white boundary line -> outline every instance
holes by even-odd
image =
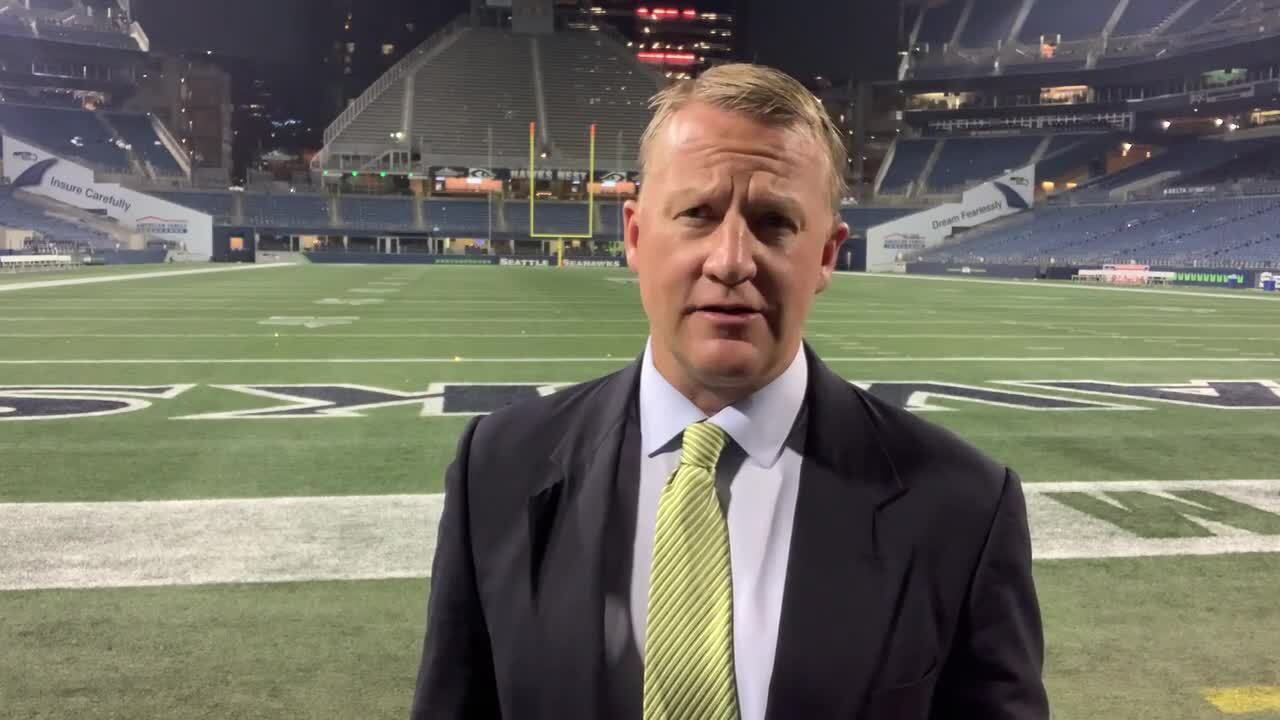
[[[256,265],[239,265],[224,267],[139,273],[39,281],[20,283],[0,284],[0,292],[105,283],[132,280],[219,273],[289,267],[296,267],[296,264],[284,263],[282,264]]]
[[[1205,299],[1242,300],[1254,300],[1268,302],[1280,302],[1280,296],[1274,297],[1255,294],[1219,294],[1211,291],[1201,292],[1137,288],[1107,287],[1106,286],[1070,284],[1053,281],[1028,281],[1015,279],[997,280],[947,277],[889,273],[841,272],[834,274],[839,277],[869,277],[922,280],[926,281],[1000,285],[1020,289],[1035,287],[1040,290],[1057,289],[1092,290],[1123,292],[1134,292],[1195,297]],[[1247,293],[1248,289],[1234,292]]]
[[[634,360],[633,354],[621,354],[616,357],[560,357],[556,358],[446,357],[357,358],[114,358],[78,359],[0,359],[0,365],[139,365],[188,364],[463,364],[624,363]],[[971,363],[1050,362],[1061,363],[1084,362],[1151,363],[1201,362],[1222,363],[1280,363],[1280,357],[1129,357],[1057,357],[1035,356],[1013,357],[929,357],[903,356],[899,357],[823,357],[826,363]]]
[[[0,546],[15,550],[0,556],[0,591],[63,588],[151,587],[214,584],[424,577],[430,574],[443,498],[442,494],[248,498],[148,501],[0,503]],[[1199,488],[1267,512],[1280,512],[1280,480],[1146,481],[1024,483],[1034,559],[1043,560],[1280,553],[1280,536],[1254,534],[1229,525],[1193,520],[1213,533],[1206,537],[1146,538],[1056,501],[1052,492],[1085,492],[1107,502],[1109,493],[1139,490],[1188,504],[1169,492]]]

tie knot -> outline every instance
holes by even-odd
[[[727,438],[723,429],[709,422],[699,422],[687,426],[683,434],[681,457],[681,463],[710,470],[715,468],[719,456],[725,445]]]

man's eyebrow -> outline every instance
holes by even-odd
[[[803,220],[803,206],[799,199],[789,193],[780,193],[771,191],[762,194],[750,200],[751,205],[766,209],[784,213],[799,221]]]

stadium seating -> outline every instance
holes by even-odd
[[[232,221],[234,196],[229,192],[150,191],[149,194],[179,205],[201,211],[211,215],[216,223],[226,223]]]
[[[1029,163],[1034,152],[1043,139],[1040,135],[990,138],[955,138],[947,140],[925,185],[932,192],[955,192],[975,183],[989,179],[1002,173],[1022,167]]]
[[[1178,177],[1189,176],[1221,165],[1256,151],[1260,145],[1252,141],[1230,142],[1201,141],[1177,144],[1151,159],[1082,186],[1081,190],[1095,191],[1099,190],[1108,191],[1118,189],[1164,173],[1176,173]]]
[[[1036,0],[1019,34],[1021,42],[1036,43],[1043,36],[1060,35],[1063,41],[1077,40],[1099,35],[1116,8],[1116,0],[1090,0],[1086,2],[1069,2],[1062,0]],[[1140,2],[1150,2],[1153,0],[1140,0]]]
[[[341,224],[345,226],[380,230],[415,230],[413,205],[414,199],[409,198],[343,196],[340,203]]]
[[[61,244],[88,245],[94,247],[113,247],[114,243],[107,234],[95,229],[47,215],[43,210],[6,193],[0,193],[0,226],[23,230],[32,230],[44,236],[45,242]]]
[[[965,4],[964,0],[950,0],[950,1],[930,6],[925,9],[917,39],[918,43],[928,43],[936,47],[950,42]]]
[[[464,200],[429,200],[424,203],[426,224],[432,232],[441,232],[484,233],[490,225],[488,201]],[[499,226],[498,218],[494,218],[492,224],[495,229]],[[494,208],[495,214],[499,207],[495,204]]]
[[[496,167],[510,167],[528,163],[528,123],[537,119],[535,91],[531,73],[532,47],[529,37],[491,28],[472,28],[461,32],[455,41],[417,71],[414,81],[414,125],[410,140],[423,143],[428,155],[492,156]],[[399,126],[397,122],[388,127],[391,132]]]
[[[113,172],[128,173],[132,171],[127,153],[108,128],[94,113],[82,111],[33,106],[0,104],[0,127],[20,138],[26,139],[60,156],[83,161]]]
[[[897,140],[892,163],[884,175],[879,190],[880,194],[892,195],[905,193],[912,182],[919,178],[936,146],[938,141],[931,139],[926,140]]]
[[[634,168],[640,137],[649,117],[647,101],[665,81],[607,33],[566,31],[543,35],[516,34],[501,28],[462,27],[433,39],[410,55],[410,64],[396,69],[378,95],[366,97],[358,112],[348,113],[330,128],[319,164],[335,154],[371,158],[398,145],[424,151],[430,164],[507,167],[524,167],[529,161],[529,122],[539,122],[538,149],[543,166],[585,167],[588,161],[589,127],[596,123],[598,167],[612,169]],[[413,87],[412,124],[401,138],[409,81]]]
[[[920,208],[880,207],[870,207],[860,206],[844,208],[840,211],[842,218],[854,231],[864,231],[871,227],[892,221],[918,211]]]
[[[1185,0],[1141,0],[1129,3],[1112,34],[1119,36],[1148,32],[1154,29],[1171,17],[1176,10],[1185,4]]]
[[[1268,197],[1056,207],[1041,208],[995,225],[995,229],[978,231],[957,242],[926,254],[926,259],[974,262],[1096,262],[1197,263],[1211,259],[1226,262],[1280,261],[1277,226],[1280,221],[1280,197]]]
[[[538,36],[534,41],[540,56],[547,120],[554,147],[552,160],[585,167],[587,159],[588,128],[593,123],[597,124],[597,166],[621,170],[630,167],[638,155],[639,140],[649,119],[648,100],[660,87],[660,80],[652,71],[636,62],[628,51],[607,35],[585,32],[562,32],[547,36]]]
[[[971,14],[961,34],[959,44],[963,47],[989,47],[998,45],[1007,39],[1019,9],[1023,0],[987,0],[979,12],[975,5],[975,12]]]
[[[936,46],[949,43],[954,33],[965,4],[964,0],[951,0],[941,4],[931,6],[924,10],[924,14],[917,42],[930,44]]]
[[[538,233],[551,233],[582,234],[586,233],[588,224],[587,207],[586,203],[538,203],[535,208],[535,223],[534,230]],[[523,233],[529,231],[529,209],[527,203],[514,202],[507,206],[506,215],[510,228],[514,231]]]
[[[1193,6],[1167,29],[1167,34],[1178,34],[1191,31],[1200,28],[1211,21],[1230,6],[1235,5],[1244,5],[1234,0],[1198,0]],[[1149,3],[1153,0],[1145,0]]]
[[[158,175],[179,176],[184,175],[182,168],[156,133],[150,117],[144,114],[118,113],[107,113],[106,117],[109,123],[132,148],[135,153]]]
[[[290,194],[273,195],[267,194],[245,193],[244,198],[244,215],[246,224],[275,227],[308,228],[317,228],[331,226],[331,221],[328,198],[320,195]]]
[[[96,28],[85,25],[67,24],[45,21],[37,21],[34,33],[43,39],[129,50],[139,50],[136,40],[126,34],[106,27]]]

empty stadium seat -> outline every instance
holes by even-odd
[[[621,170],[633,167],[638,154],[639,142],[650,116],[647,106],[649,98],[659,89],[661,82],[655,74],[636,60],[629,51],[607,36],[588,32],[563,32],[537,37],[536,43],[540,56],[548,126],[557,156],[551,160],[585,167],[588,160],[588,135],[590,124],[597,124],[597,167]]]
[[[341,198],[340,210],[342,225],[350,227],[358,227],[379,230],[411,230],[415,228],[413,205],[415,200],[410,198],[345,196]]]
[[[1191,31],[1203,26],[1211,21],[1230,6],[1236,4],[1236,0],[1198,0],[1193,6],[1167,29],[1167,34],[1178,34]]]
[[[934,5],[925,9],[920,31],[917,37],[917,42],[938,45],[950,42],[965,5],[964,0],[950,0],[938,5]]]
[[[171,176],[184,176],[183,169],[160,139],[148,115],[132,113],[107,113],[106,117],[109,123],[130,146],[143,162],[149,165],[156,174]]]
[[[843,208],[840,212],[843,221],[849,225],[852,230],[863,231],[871,227],[889,222],[920,211],[920,208],[887,207],[875,207],[860,206]]]
[[[542,233],[586,234],[588,227],[587,203],[567,202],[540,202],[535,205],[534,232]],[[506,207],[506,214],[510,227],[517,232],[529,232],[529,209],[527,203],[515,202]]]
[[[1043,36],[1061,35],[1062,40],[1077,40],[1099,35],[1116,8],[1117,0],[1089,0],[1082,2],[1068,2],[1064,0],[1036,0],[1019,34],[1021,42],[1036,43]],[[1139,0],[1144,3],[1153,0]]]
[[[110,129],[93,112],[24,105],[0,104],[0,127],[20,138],[25,139],[57,155],[71,159],[78,159],[113,172],[130,173],[132,169],[127,153]]]
[[[488,201],[466,200],[427,200],[424,205],[426,223],[431,232],[452,232],[483,236],[491,226],[496,228],[500,225],[495,217],[491,222],[489,215],[489,205]],[[494,210],[499,207],[495,203]]]
[[[164,191],[160,192],[150,191],[149,194],[179,205],[204,212],[212,216],[215,222],[231,222],[233,213],[233,206],[234,198],[230,192]]]
[[[472,28],[461,32],[455,41],[419,69],[415,77],[414,125],[411,140],[422,142],[428,155],[492,157],[497,167],[512,167],[528,161],[528,123],[538,119],[532,74],[532,49],[530,37],[490,28]],[[389,129],[398,127],[397,121]]]
[[[7,193],[0,193],[0,226],[20,230],[32,230],[44,236],[45,241],[51,243],[78,245],[87,245],[93,247],[114,247],[115,243],[107,234],[95,229],[48,215],[41,208],[27,203]]]
[[[1040,135],[990,138],[956,138],[947,140],[926,183],[927,188],[934,192],[954,192],[973,184],[1022,167],[1029,163],[1034,152],[1043,139]]]
[[[975,232],[958,242],[927,253],[926,259],[974,262],[1042,262],[1047,261],[1091,263],[1135,261],[1154,264],[1188,264],[1212,259],[1218,261],[1280,261],[1280,231],[1280,197],[1139,203],[1038,208],[992,230]]]
[[[884,175],[879,189],[880,193],[889,195],[905,193],[912,182],[917,180],[924,169],[937,143],[937,140],[897,140],[892,163]]]
[[[1180,7],[1185,4],[1185,0],[1141,0],[1129,3],[1114,30],[1113,35],[1121,36],[1141,33],[1152,30],[1168,19]]]
[[[999,45],[1007,39],[1023,0],[987,0],[980,11],[976,11],[971,14],[962,32],[959,43],[962,47],[986,47]]]
[[[331,226],[328,198],[320,195],[288,194],[275,195],[267,194],[244,193],[244,210],[245,222],[253,225],[301,228],[314,228]]]

